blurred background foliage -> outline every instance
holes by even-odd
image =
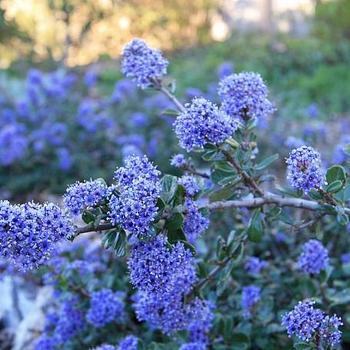
[[[294,1],[262,0],[194,0],[190,2],[182,0],[1,0],[0,5],[0,88],[2,99],[0,111],[0,143],[6,158],[20,141],[24,149],[15,156],[16,161],[5,160],[0,168],[0,188],[3,197],[15,196],[19,200],[36,197],[41,193],[61,193],[69,182],[91,177],[110,176],[111,170],[129,152],[147,153],[165,171],[169,171],[168,157],[178,150],[171,128],[171,117],[163,113],[171,106],[159,96],[155,98],[148,92],[135,92],[120,74],[118,61],[123,45],[134,37],[142,37],[151,45],[162,49],[170,60],[169,75],[176,79],[177,95],[186,102],[199,93],[217,101],[216,87],[225,67],[231,72],[256,71],[266,80],[278,109],[272,123],[264,126],[260,133],[262,140],[266,136],[266,147],[278,148],[291,140],[307,142],[314,146],[320,146],[331,160],[343,132],[348,135],[347,120],[350,104],[350,69],[350,0],[298,0]],[[33,67],[38,69],[44,80],[62,88],[59,94],[47,86],[39,91],[29,78]],[[64,123],[68,129],[60,142],[52,143],[52,126],[61,131]],[[327,127],[332,129],[331,137],[325,140],[322,134]],[[45,152],[38,155],[38,137],[44,145]],[[274,146],[267,138],[272,133],[278,135]],[[173,147],[164,147],[171,139]],[[100,121],[99,132],[93,130]],[[335,121],[344,120],[341,127]],[[58,78],[66,74],[68,80]],[[145,117],[147,122],[138,124]]]

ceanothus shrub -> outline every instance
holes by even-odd
[[[268,117],[275,109],[268,96],[268,89],[260,76],[254,73],[225,74],[219,85],[220,105],[197,96],[188,104],[183,105],[170,90],[171,81],[165,76],[168,63],[160,52],[151,48],[143,41],[135,39],[124,50],[121,71],[143,89],[150,88],[164,94],[175,107],[173,127],[181,148],[190,154],[175,154],[169,162],[184,173],[179,177],[162,173],[146,155],[130,154],[117,168],[111,181],[99,179],[76,183],[68,188],[64,197],[65,207],[49,222],[44,222],[39,205],[14,206],[7,202],[2,202],[1,230],[4,237],[0,246],[2,256],[21,268],[27,269],[29,259],[33,267],[45,264],[48,250],[53,255],[46,268],[45,283],[52,285],[59,298],[53,302],[54,315],[47,312],[47,325],[37,342],[36,350],[61,348],[62,344],[69,349],[86,348],[109,349],[228,349],[314,349],[347,348],[350,331],[348,327],[350,288],[347,278],[350,274],[350,267],[347,259],[350,187],[347,171],[343,166],[334,165],[326,169],[318,152],[310,146],[303,145],[290,152],[290,156],[278,165],[286,174],[286,182],[266,169],[279,158],[275,154],[261,160],[255,128],[259,121]],[[79,242],[81,235],[95,231],[107,250],[90,251],[84,242],[80,255],[75,251],[54,251],[55,244],[65,238]],[[79,215],[85,224],[72,226],[71,217]],[[44,232],[50,239],[48,246],[36,237]],[[27,221],[27,208],[35,208]],[[45,223],[45,232],[39,228]]]

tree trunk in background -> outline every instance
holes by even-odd
[[[262,3],[262,21],[263,27],[266,32],[270,34],[273,34],[274,30],[273,15],[273,0],[263,0]]]

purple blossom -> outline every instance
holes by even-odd
[[[143,89],[154,85],[154,81],[161,79],[167,72],[168,61],[162,56],[161,52],[148,46],[142,39],[134,39],[126,45],[122,54],[123,56],[121,65],[121,69],[124,75],[132,79],[139,87]]]
[[[125,161],[125,166],[118,169],[115,173],[115,177],[119,194],[112,194],[109,203],[109,216],[113,224],[120,224],[125,230],[137,235],[146,234],[157,212],[156,204],[160,191],[161,187],[159,179],[160,172],[148,161],[147,157],[129,156]]]
[[[141,291],[164,295],[165,293],[170,294],[178,294],[185,295],[189,293],[193,285],[197,281],[195,266],[195,262],[192,254],[182,243],[178,243],[171,249],[167,247],[167,238],[161,235],[159,235],[149,241],[141,241],[135,244],[132,249],[128,261],[128,265],[130,273],[130,280],[133,285]]]
[[[298,267],[306,273],[313,274],[319,274],[322,270],[326,269],[329,263],[328,251],[322,244],[321,242],[312,239],[307,242],[303,245],[302,252],[298,260]]]
[[[186,235],[187,240],[192,244],[196,242],[197,238],[209,227],[209,220],[201,214],[195,202],[188,198],[185,202],[186,213],[184,223],[184,231]]]
[[[254,275],[260,274],[261,270],[265,268],[267,266],[267,262],[259,259],[258,257],[249,257],[246,262],[245,264],[245,268],[248,273]]]
[[[282,326],[286,328],[289,337],[294,335],[302,341],[310,342],[316,334],[319,336],[323,344],[327,346],[334,346],[340,343],[341,337],[341,332],[338,328],[342,325],[341,319],[335,315],[330,317],[320,310],[314,308],[315,301],[306,300],[305,301],[301,301],[295,306],[293,310],[285,314],[282,318]]]
[[[302,190],[307,193],[312,189],[316,188],[321,187],[324,181],[324,172],[322,168],[320,154],[311,147],[303,146],[293,150],[286,161],[287,165],[287,179],[292,187]]]
[[[137,350],[138,348],[138,338],[132,335],[130,335],[121,340],[117,349],[118,350]]]
[[[35,343],[34,348],[34,350],[56,350],[58,345],[56,340],[55,338],[44,333],[39,337]]]
[[[185,105],[186,110],[179,115],[174,123],[175,131],[180,143],[180,146],[188,151],[198,148],[203,148],[207,143],[218,144],[223,142],[228,138],[237,130],[237,123],[234,121],[223,112],[219,110],[217,106],[204,98],[194,98],[191,103]]]
[[[187,175],[185,175],[178,179],[178,183],[184,187],[187,195],[189,196],[193,196],[197,194],[200,190],[200,188],[196,180],[193,176]]]
[[[253,118],[264,119],[274,112],[275,108],[268,99],[268,90],[260,75],[251,72],[242,73],[229,75],[220,82],[218,92],[222,100],[222,108],[230,117],[245,120],[249,118]]]
[[[171,160],[170,164],[175,167],[177,168],[181,168],[186,167],[188,163],[184,155],[182,154],[175,154],[171,159]]]
[[[120,293],[116,293],[109,289],[103,289],[96,292],[91,293],[90,303],[90,307],[87,313],[86,317],[87,321],[95,327],[98,328],[102,327],[111,322],[120,320],[123,314],[124,310],[124,303],[122,302]]]
[[[64,203],[66,208],[74,215],[78,215],[82,213],[87,208],[95,206],[99,203],[106,198],[107,192],[107,185],[101,180],[92,180],[84,182],[78,182],[68,187],[64,196]]]
[[[186,343],[182,345],[179,349],[180,350],[206,350],[206,345],[202,343],[190,342],[191,343]]]
[[[243,317],[246,318],[250,318],[252,314],[252,312],[254,308],[260,300],[261,288],[257,286],[253,285],[243,287],[241,304],[243,311]]]
[[[12,205],[7,201],[0,201],[0,251],[1,255],[12,263],[19,269],[24,271],[36,268],[48,261],[52,253],[56,248],[57,243],[72,235],[74,231],[73,224],[66,214],[57,206],[51,203],[40,204],[30,203],[19,205]]]
[[[228,76],[233,74],[234,72],[234,67],[232,63],[230,62],[224,62],[218,67],[217,72],[217,74],[219,78],[219,79],[223,79]]]
[[[83,311],[80,310],[77,305],[78,301],[76,297],[72,297],[69,299],[64,301],[62,305],[60,310],[59,319],[56,325],[54,335],[58,340],[58,342],[62,344],[68,341],[82,331],[86,325]]]

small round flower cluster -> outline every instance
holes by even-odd
[[[121,298],[120,293],[115,293],[109,289],[104,289],[92,293],[90,301],[90,308],[87,313],[86,317],[88,322],[98,328],[102,327],[111,322],[116,321],[122,318],[124,310],[124,304]]]
[[[186,211],[184,223],[184,232],[188,241],[192,244],[196,241],[199,236],[209,227],[209,220],[201,214],[195,202],[189,198],[185,200],[185,207]]]
[[[306,273],[313,274],[319,274],[321,271],[326,269],[329,263],[328,250],[317,240],[312,239],[307,242],[303,245],[302,252],[298,260],[298,267]]]
[[[243,287],[241,304],[243,311],[243,317],[245,318],[249,318],[251,317],[253,308],[255,307],[260,300],[261,288],[257,286],[253,285]]]
[[[196,180],[193,176],[187,175],[183,175],[178,181],[178,183],[184,187],[186,192],[186,195],[191,196],[193,196],[197,194],[200,190],[200,188]]]
[[[193,320],[187,329],[189,333],[189,339],[191,343],[201,344],[206,345],[208,344],[208,334],[212,326],[212,322],[214,318],[213,311],[214,306],[210,303],[197,298],[194,302],[193,312],[194,314],[192,318]]]
[[[119,192],[119,196],[113,193],[109,201],[109,216],[113,224],[120,224],[122,228],[138,236],[146,234],[152,221],[153,221],[157,211],[156,203],[161,189],[159,178],[160,172],[148,161],[147,157],[129,156],[125,161],[125,166],[118,169],[115,173],[115,180],[118,182],[116,187]]]
[[[267,262],[259,259],[258,257],[249,257],[246,262],[245,264],[245,268],[248,273],[254,275],[260,274],[261,270],[265,268],[267,266]]]
[[[7,201],[0,201],[0,254],[11,262],[20,270],[25,271],[37,268],[48,260],[59,242],[72,235],[74,231],[74,227],[71,221],[59,207],[51,203],[40,204],[30,203],[19,205],[12,205]]]
[[[130,335],[126,337],[120,342],[118,347],[117,350],[137,350],[138,348],[138,338],[132,335]]]
[[[142,39],[134,39],[125,46],[122,54],[123,56],[121,66],[122,73],[127,77],[131,78],[140,88],[144,89],[153,86],[155,81],[161,79],[167,72],[168,61],[163,57],[160,51],[149,47]]]
[[[140,321],[146,321],[151,327],[161,329],[165,334],[169,334],[179,330],[185,330],[191,323],[204,309],[206,305],[197,299],[187,304],[184,301],[184,297],[192,291],[194,285],[197,280],[194,258],[189,250],[185,248],[182,243],[178,243],[170,249],[167,245],[167,240],[163,235],[158,235],[149,241],[136,243],[132,249],[128,263],[131,283],[139,290],[135,297],[135,308],[137,316]]]
[[[93,180],[89,181],[83,182],[78,182],[74,184],[69,186],[66,191],[64,198],[64,203],[66,208],[74,215],[78,215],[82,213],[86,208],[95,206],[99,203],[106,197],[107,193],[107,185],[103,181],[99,180]]]
[[[178,116],[174,124],[176,134],[180,142],[180,146],[189,152],[194,149],[201,148],[208,143],[215,144],[221,143],[231,136],[237,130],[237,123],[225,113],[219,110],[217,106],[211,102],[203,98],[196,98],[192,100],[191,104],[186,104],[186,110]]]
[[[324,181],[324,172],[322,168],[320,154],[311,147],[307,146],[303,146],[293,150],[286,161],[287,165],[287,179],[292,187],[302,190],[307,193],[312,189],[316,188],[321,187]]]
[[[310,342],[316,334],[318,336],[325,346],[335,346],[340,343],[341,337],[341,332],[338,328],[343,324],[340,318],[335,315],[329,316],[319,309],[315,309],[314,306],[315,302],[311,300],[304,300],[306,301],[301,301],[295,306],[293,310],[285,314],[282,318],[282,326],[286,328],[289,337],[290,336],[294,335],[302,341]]]
[[[75,297],[73,297],[63,302],[60,309],[59,316],[54,333],[53,338],[57,340],[57,344],[63,344],[71,339],[84,329],[86,324],[84,314],[84,312],[79,309],[77,305],[79,300]]]
[[[142,241],[135,244],[131,251],[128,261],[128,265],[130,273],[130,280],[133,286],[144,292],[160,294],[169,293],[183,294],[184,295],[188,294],[197,279],[196,275],[194,259],[190,251],[181,243],[176,244],[172,249],[168,249],[166,237],[161,234],[149,241]]]
[[[242,73],[229,75],[220,82],[218,92],[222,100],[222,108],[229,116],[233,118],[246,120],[250,118],[257,118],[261,119],[265,118],[274,112],[275,109],[272,104],[268,99],[268,90],[260,75],[252,72],[244,72]]]
[[[188,164],[188,163],[184,155],[182,154],[177,154],[173,156],[170,162],[171,165],[177,168],[182,168],[187,166]]]

